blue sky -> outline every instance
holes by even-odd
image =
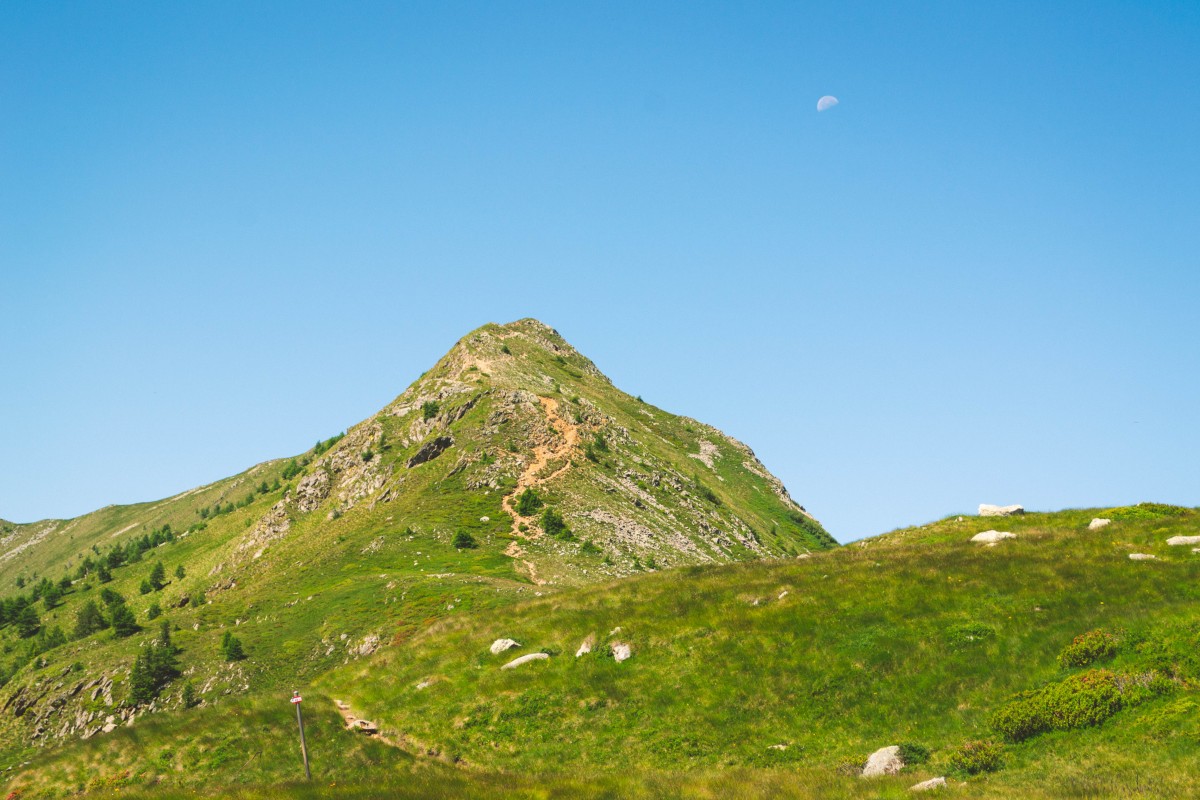
[[[1200,313],[1200,4],[1181,3],[475,4],[132,3],[7,3],[0,11],[0,514],[17,521],[76,515],[107,504],[156,499],[302,449],[375,412],[478,324],[534,316],[554,326],[627,391],[735,434],[843,541],[995,502],[1041,509],[1155,500],[1200,505]],[[841,105],[817,114],[822,94],[839,96]]]

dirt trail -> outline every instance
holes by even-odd
[[[515,507],[516,498],[527,489],[543,484],[558,477],[570,468],[569,454],[578,445],[579,437],[578,426],[558,414],[559,404],[555,398],[538,397],[555,432],[560,440],[556,445],[540,445],[534,448],[533,460],[522,471],[514,491],[502,499],[502,507],[512,518],[512,532],[514,536],[531,539],[540,535],[540,531],[528,536],[519,529],[523,523],[532,529],[538,527],[534,516],[524,517],[519,515]],[[550,462],[562,458],[568,459],[564,465],[549,475],[539,479],[538,475]]]
[[[348,730],[359,731],[377,740],[396,748],[405,749],[402,744],[391,739],[379,732],[377,728],[373,723],[368,723],[376,730],[372,731],[364,731],[358,724],[364,721],[355,716],[349,705],[341,701],[335,700],[335,708],[345,723]]]

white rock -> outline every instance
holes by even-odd
[[[481,516],[478,520],[482,523],[490,522],[490,517],[488,516]]]
[[[1024,508],[1019,505],[1000,506],[985,504],[980,504],[978,510],[979,516],[1007,516],[1024,514]]]
[[[632,654],[631,646],[625,643],[615,642],[611,645],[611,650],[615,661],[619,663],[630,658]]]
[[[779,594],[777,599],[780,600],[784,599],[789,593],[787,590],[784,590]]]
[[[512,669],[527,663],[534,661],[549,659],[549,655],[545,653],[532,653],[517,658],[501,667],[502,670]]]
[[[975,534],[971,539],[972,542],[995,543],[1005,539],[1016,538],[1016,535],[1010,532],[1005,532],[990,530]]]
[[[905,765],[899,754],[900,746],[888,746],[875,751],[869,758],[862,772],[861,777],[866,778],[898,774]]]
[[[423,690],[427,688],[432,685],[432,681],[425,680],[427,681],[422,681],[417,684],[415,688],[418,690]]]
[[[500,638],[502,639],[495,640],[490,647],[490,651],[493,655],[497,655],[510,649],[522,646],[517,642],[508,638]]]
[[[578,658],[591,652],[594,641],[594,636],[589,636],[582,642],[576,652],[575,657]]]
[[[1156,560],[1157,556],[1150,554],[1137,553],[1133,553],[1128,556],[1130,560],[1142,561],[1143,560]]]
[[[1194,545],[1200,545],[1200,536],[1176,536],[1168,539],[1167,544],[1171,546]]]
[[[1088,526],[1088,530],[1092,531],[1100,529],[1110,524],[1112,520],[1104,518],[1093,518]]]
[[[919,792],[946,787],[946,779],[943,777],[936,777],[931,779],[914,785],[910,787],[910,791]]]
[[[781,751],[786,750],[788,746],[785,744],[774,744],[767,747],[767,749],[775,750],[779,750]]]

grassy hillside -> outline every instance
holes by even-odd
[[[237,703],[237,697],[284,691],[387,646],[400,645],[444,619],[498,609],[527,598],[673,566],[820,552],[836,543],[744,446],[702,423],[667,413],[615,388],[593,364],[540,322],[525,320],[507,325],[488,325],[468,335],[386,409],[296,457],[266,462],[236,476],[153,503],[109,507],[76,519],[0,525],[0,768],[62,740],[110,738],[131,719],[184,708],[188,690],[202,709]],[[177,666],[155,671],[149,693],[140,698],[133,670],[138,656],[153,656],[165,620]],[[230,635],[246,658],[230,657]],[[90,612],[95,626],[79,625]]]
[[[320,768],[316,787],[291,787],[296,796],[817,797],[903,797],[917,780],[946,775],[959,796],[1013,798],[1193,796],[1200,792],[1200,555],[1167,539],[1200,535],[1200,511],[1146,505],[1009,518],[952,518],[801,559],[673,569],[443,619],[375,655],[319,676],[312,713],[332,715],[334,698],[376,723],[396,748],[355,756],[364,736],[325,728],[313,747],[350,754]],[[14,776],[9,786],[32,795],[51,794],[112,768],[83,762],[76,745],[51,751]],[[210,770],[204,782],[152,762],[150,746],[121,773],[132,786],[201,786],[214,797],[235,781],[246,798],[277,792],[244,785],[231,770]],[[253,745],[280,766],[252,774],[271,783],[297,769],[284,695],[270,700],[270,745]],[[865,782],[856,775],[870,752],[894,743],[928,758],[894,776]],[[156,721],[154,743],[175,753],[184,752],[195,736],[187,714]],[[959,756],[964,744],[981,740],[995,744],[997,769],[972,775]],[[974,534],[994,527],[1017,535],[992,547],[969,541]],[[541,652],[550,658],[501,671],[513,657]],[[521,646],[495,656],[488,648],[496,638],[514,638]],[[618,663],[611,645],[628,644],[633,655]],[[1105,529],[1087,530],[1096,515],[1114,520]],[[591,653],[574,655],[590,639]]]

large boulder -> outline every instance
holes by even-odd
[[[1171,546],[1196,545],[1200,545],[1200,536],[1176,536],[1168,539],[1167,544]]]
[[[519,643],[509,638],[502,638],[494,641],[490,647],[490,651],[493,655],[497,655],[510,649],[520,647]]]
[[[1106,518],[1093,518],[1088,526],[1088,531],[1093,531],[1098,530],[1111,524],[1111,520]]]
[[[1002,540],[1007,539],[1016,538],[1016,535],[1010,532],[1005,532],[993,530],[989,530],[974,535],[971,539],[972,542],[977,542],[993,544]]]
[[[1025,512],[1023,507],[1019,505],[1000,506],[987,504],[980,504],[978,510],[978,515],[987,517],[994,516],[1008,516],[1024,514]]]
[[[900,746],[887,746],[872,753],[863,769],[861,777],[866,778],[898,774],[905,765],[899,754]]]

